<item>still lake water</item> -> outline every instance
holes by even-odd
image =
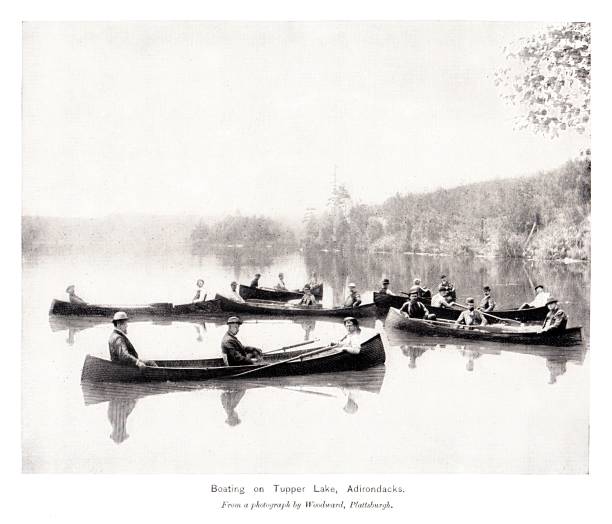
[[[193,253],[189,250],[127,253],[122,246],[83,254],[47,251],[23,258],[22,422],[23,468],[24,472],[345,473],[478,472],[521,473],[585,473],[588,469],[589,423],[589,321],[590,266],[479,259],[386,254],[341,256],[328,253],[279,253],[272,250],[254,254],[234,249],[217,255]],[[363,332],[382,332],[388,358],[385,365],[365,372],[228,383],[172,384],[83,388],[79,380],[85,354],[108,357],[107,342],[112,326],[108,320],[97,323],[48,317],[51,299],[65,297],[64,290],[72,282],[81,297],[96,303],[190,302],[197,278],[204,277],[209,293],[226,290],[231,279],[247,283],[255,272],[262,272],[261,285],[272,285],[281,270],[289,287],[301,287],[312,270],[317,270],[325,285],[324,304],[339,303],[349,281],[355,281],[363,292],[377,288],[382,277],[390,277],[392,290],[406,290],[415,276],[433,287],[443,271],[457,284],[459,298],[479,296],[482,285],[490,285],[499,308],[516,306],[533,296],[531,284],[542,283],[559,298],[570,319],[569,325],[583,325],[583,346],[566,349],[426,338],[385,331],[382,320],[365,320]],[[129,336],[143,358],[203,358],[219,356],[219,343],[227,327],[220,322],[173,322],[134,322],[129,325]],[[269,349],[310,339],[335,340],[345,333],[341,321],[273,319],[244,324],[238,337],[245,343]]]

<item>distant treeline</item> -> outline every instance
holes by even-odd
[[[529,177],[499,180],[467,185],[447,190],[442,189],[426,194],[397,194],[380,205],[352,205],[350,197],[344,188],[334,191],[327,211],[321,214],[308,214],[305,219],[305,231],[302,243],[306,249],[338,249],[344,251],[360,250],[446,254],[478,254],[491,256],[586,259],[590,258],[590,226],[591,166],[590,155],[570,162],[558,169]]]
[[[228,216],[216,222],[200,221],[193,230],[191,236],[192,243],[197,246],[257,246],[262,247],[269,246],[292,246],[297,247],[296,233],[278,221],[261,216]]]

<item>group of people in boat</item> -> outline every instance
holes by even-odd
[[[128,316],[123,310],[114,314],[112,321],[113,329],[108,341],[109,352],[111,361],[141,369],[147,367],[158,367],[155,361],[141,359],[132,343],[127,336],[128,330]],[[264,354],[260,348],[244,345],[237,337],[243,321],[237,316],[230,316],[226,322],[228,328],[221,341],[221,350],[224,363],[228,366],[239,366],[260,364],[263,360]],[[361,331],[358,320],[353,317],[346,317],[343,322],[346,329],[345,335],[337,342],[333,342],[329,344],[330,349],[335,347],[351,354],[359,354],[361,347]]]

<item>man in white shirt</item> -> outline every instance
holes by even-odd
[[[206,300],[207,293],[204,287],[204,280],[198,278],[197,283],[196,291],[192,300],[192,303],[202,302]]]
[[[237,291],[237,283],[236,281],[232,281],[230,285],[231,287],[231,291],[227,296],[227,298],[240,303],[244,303],[245,301],[239,294]]]
[[[540,285],[536,285],[534,289],[536,294],[534,299],[531,302],[522,304],[519,308],[520,309],[537,308],[546,306],[548,300],[552,295],[548,292],[544,291],[544,286]]]

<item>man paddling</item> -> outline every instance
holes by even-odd
[[[122,311],[118,311],[114,316],[112,321],[114,328],[110,336],[108,341],[110,356],[112,361],[132,366],[135,366],[141,369],[148,366],[153,367],[158,367],[154,361],[144,360],[140,359],[133,345],[127,336],[128,320],[127,314]]]
[[[227,365],[231,366],[250,365],[261,361],[263,357],[260,349],[253,347],[243,345],[236,337],[239,331],[242,320],[236,316],[232,316],[227,319],[228,330],[221,341],[221,349]]]
[[[258,288],[259,284],[259,280],[261,276],[261,274],[260,273],[256,273],[253,279],[250,284],[250,287]]]
[[[75,286],[73,285],[69,285],[66,289],[66,293],[68,294],[68,298],[70,303],[75,304],[85,305],[88,303],[87,302],[75,294]]]
[[[352,354],[357,354],[360,352],[362,339],[361,334],[361,330],[357,319],[353,317],[346,317],[343,322],[347,331],[347,333],[339,340],[338,345],[345,351]]]
[[[546,304],[549,310],[543,325],[539,332],[540,333],[565,331],[568,320],[568,316],[563,310],[559,308],[557,299],[553,297],[549,297]]]
[[[483,325],[483,326],[488,324],[488,322],[483,314],[479,311],[475,309],[475,300],[471,297],[466,298],[467,310],[463,311],[455,322],[455,327],[457,327],[461,324],[465,324],[466,326]]]
[[[361,303],[361,299],[360,295],[357,291],[356,284],[351,282],[348,286],[349,288],[349,294],[346,298],[344,303],[344,307],[358,307]]]
[[[436,318],[435,314],[430,314],[426,307],[419,301],[419,286],[412,286],[409,292],[409,300],[404,303],[400,309],[400,312],[406,313],[409,318],[423,319],[430,320],[435,320]]]
[[[450,283],[446,275],[442,274],[440,278],[441,278],[441,282],[438,287],[438,290],[442,296],[446,296],[450,294],[453,301],[456,301],[456,292],[454,284]]]
[[[480,302],[478,309],[486,313],[490,313],[494,310],[496,305],[494,300],[491,295],[491,290],[489,286],[483,286],[483,293],[484,295]]]
[[[284,275],[282,272],[278,274],[278,282],[275,287],[275,289],[279,290],[283,290],[286,291],[287,289],[286,285],[284,281]]]
[[[448,292],[445,296],[441,291],[432,297],[431,302],[431,307],[448,308],[452,308],[455,302],[453,300],[452,295]]]

